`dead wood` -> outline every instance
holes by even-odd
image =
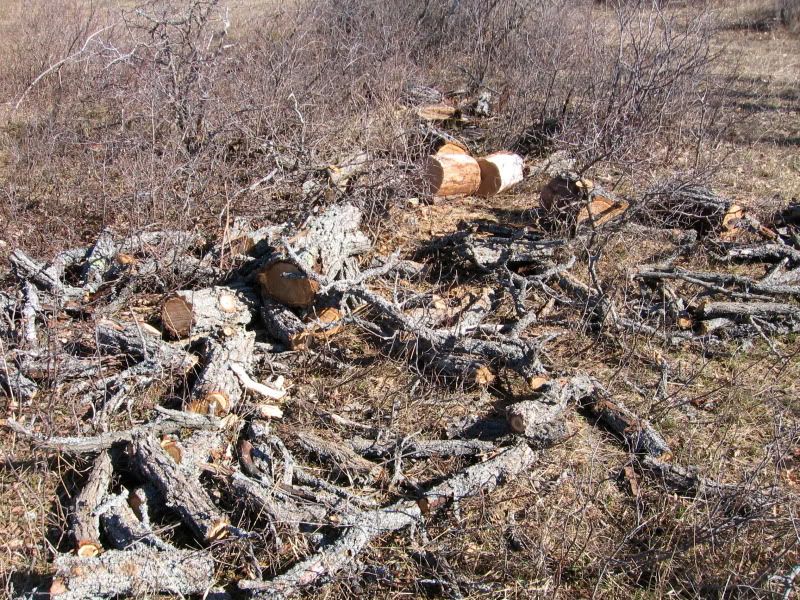
[[[252,332],[237,332],[234,336],[218,341],[208,338],[204,339],[203,368],[192,389],[191,397],[185,408],[191,412],[220,416],[227,414],[241,401],[244,389],[234,368],[239,367],[244,371],[252,358],[255,336]]]
[[[198,474],[190,467],[177,463],[161,446],[153,436],[144,436],[132,442],[132,460],[134,467],[143,479],[153,484],[163,497],[166,505],[177,512],[185,523],[197,534],[200,540],[209,542],[226,536],[228,531],[229,520],[213,503],[197,478]]]
[[[347,530],[334,542],[271,581],[243,580],[239,582],[240,589],[250,591],[254,597],[275,599],[292,597],[310,586],[330,582],[336,574],[353,566],[353,560],[364,548],[381,535],[403,529],[440,510],[450,503],[481,493],[489,493],[499,485],[522,474],[532,466],[538,456],[527,445],[521,444],[505,450],[490,460],[469,467],[442,483],[428,490],[418,502],[401,501],[385,508],[361,512],[347,522]]]
[[[787,245],[774,244],[740,245],[732,245],[727,248],[723,260],[750,262],[779,262],[786,259],[793,265],[800,265],[800,250]]]
[[[12,397],[26,402],[31,400],[36,396],[39,391],[39,386],[33,381],[21,373],[19,369],[10,360],[10,356],[5,356],[0,361],[0,386]]]
[[[98,452],[109,449],[117,444],[128,442],[141,436],[159,436],[185,429],[220,429],[224,426],[224,422],[214,417],[159,408],[164,417],[124,431],[109,432],[94,436],[49,437],[34,433],[13,419],[5,419],[1,424],[12,431],[22,436],[38,449],[74,455]]]
[[[143,596],[164,593],[184,595],[203,593],[213,585],[214,563],[212,556],[202,551],[173,549],[165,551],[140,546],[126,551],[110,550],[97,557],[80,557],[60,554],[55,560],[56,574],[50,590],[51,596],[63,600],[76,600],[90,598],[110,598],[122,595]]]
[[[299,317],[283,305],[268,298],[263,298],[260,314],[266,329],[270,336],[291,350],[300,350],[305,349],[308,338],[305,334],[306,326]]]
[[[181,349],[164,342],[139,323],[121,323],[103,319],[97,326],[96,334],[98,349],[101,354],[122,354],[135,361],[142,361],[153,360],[158,362],[166,374],[182,375],[196,365],[197,359]]]
[[[131,498],[127,490],[123,489],[123,493],[112,498],[109,502],[109,506],[101,513],[100,518],[104,534],[113,548],[117,550],[135,549],[138,545],[142,545],[165,551],[176,550],[173,546],[159,538],[149,526],[149,518],[146,523],[139,519],[129,503]]]
[[[100,525],[97,509],[106,498],[113,474],[113,467],[110,455],[107,451],[102,451],[95,460],[90,474],[85,484],[76,498],[71,520],[71,533],[74,540],[77,556],[84,557],[90,557],[97,556],[102,550],[102,545],[100,541]]]
[[[704,287],[710,291],[727,295],[733,297],[751,300],[763,300],[775,295],[784,295],[800,297],[800,286],[786,285],[754,280],[747,277],[731,274],[691,271],[672,266],[640,269],[636,276],[643,279],[678,280]],[[730,290],[724,286],[729,286],[737,288],[742,291]]]
[[[629,204],[590,180],[571,172],[563,172],[552,178],[540,192],[540,206],[543,212],[543,221],[554,228],[565,227],[570,228],[583,225],[599,227],[619,217],[627,211]]]
[[[394,458],[398,452],[402,458],[421,459],[436,457],[470,456],[487,455],[492,453],[497,448],[493,442],[469,439],[463,440],[422,440],[411,437],[400,438],[388,441],[384,440],[371,440],[356,436],[349,439],[348,443],[355,452],[371,459],[389,459]]]
[[[800,307],[791,304],[768,302],[706,302],[699,307],[698,314],[702,319],[726,318],[739,321],[755,317],[768,320],[783,319],[795,321],[800,320]]]
[[[697,230],[701,234],[735,227],[735,220],[744,217],[745,213],[744,209],[727,199],[720,197],[708,188],[683,181],[667,181],[652,188],[646,192],[638,207],[637,214],[650,223],[667,228],[688,228]]]
[[[336,473],[346,478],[352,485],[355,481],[370,483],[386,476],[381,466],[366,460],[356,453],[341,439],[329,439],[307,432],[297,432],[295,436],[300,446],[307,452],[314,455],[332,467]]]
[[[18,278],[22,281],[30,281],[51,294],[56,298],[62,301],[76,301],[83,298],[83,290],[77,287],[66,285],[61,280],[62,274],[56,265],[48,265],[33,260],[20,250],[14,250],[8,258]]]

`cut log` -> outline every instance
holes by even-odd
[[[214,585],[214,561],[212,555],[202,551],[173,549],[167,552],[141,546],[135,549],[123,551],[110,550],[97,557],[85,558],[66,555],[59,555],[55,561],[56,573],[50,590],[51,596],[63,600],[81,600],[89,598],[111,598],[119,596],[151,597],[160,593],[180,595],[202,594]]]
[[[162,448],[159,441],[150,436],[146,436],[134,441],[132,455],[135,468],[144,479],[151,482],[165,500],[166,506],[177,512],[185,523],[196,533],[201,540],[208,542],[225,537],[228,533],[229,519],[216,508],[199,482],[193,469],[175,462]]]
[[[257,280],[263,291],[270,297],[284,305],[296,307],[306,307],[312,305],[319,289],[319,283],[309,278],[295,265],[285,260],[278,260],[268,265],[258,273]]]
[[[523,161],[522,157],[511,152],[498,152],[478,159],[481,181],[476,194],[485,197],[493,196],[510,188],[523,180]]]
[[[358,272],[354,257],[367,251],[372,246],[369,238],[359,229],[362,217],[360,211],[353,205],[345,204],[332,206],[320,215],[310,218],[302,229],[290,241],[292,258],[282,258],[272,261],[257,274],[257,280],[263,295],[289,306],[306,307],[312,304],[319,288],[319,283],[304,275],[305,271],[317,272],[325,279],[332,282],[344,275],[353,275]]]
[[[473,158],[465,154],[438,154],[428,158],[423,170],[423,179],[427,187],[426,191],[434,196],[445,197],[468,195],[474,194],[479,188],[481,181],[481,171],[478,162]]]
[[[182,339],[187,337],[191,334],[192,324],[192,305],[183,298],[177,295],[173,295],[165,300],[162,306],[161,315],[161,321],[163,326],[171,335],[174,339]]]
[[[755,317],[767,320],[781,319],[800,320],[800,307],[790,304],[766,302],[707,302],[699,307],[698,312],[701,319],[729,318],[738,321],[745,320],[751,317]]]
[[[436,150],[436,155],[443,154],[469,154],[468,150],[463,146],[453,141],[442,143],[442,145]]]
[[[243,332],[235,336],[218,342],[206,337],[203,355],[204,367],[193,387],[191,398],[186,408],[190,412],[220,416],[227,414],[242,400],[243,388],[232,366],[236,363],[246,370],[245,365],[249,364],[253,353],[255,334],[251,332]]]
[[[262,302],[261,317],[267,331],[270,336],[291,350],[303,350],[307,348],[306,344],[308,340],[306,333],[306,326],[297,315],[283,305],[264,297]]]
[[[628,203],[587,179],[582,178],[571,172],[563,172],[550,180],[540,193],[540,206],[544,213],[545,221],[555,226],[559,224],[601,226],[619,217],[628,210]]]
[[[103,451],[96,458],[91,472],[84,486],[76,499],[72,519],[71,533],[75,541],[76,554],[80,557],[90,557],[97,556],[102,550],[100,538],[99,516],[95,511],[106,499],[113,472],[113,467],[110,455],[107,451]]]
[[[426,121],[443,121],[457,117],[459,110],[453,106],[446,104],[438,103],[440,104],[432,104],[419,107],[416,112],[420,118]]]
[[[636,213],[651,224],[666,228],[694,229],[701,234],[735,228],[737,221],[745,216],[745,210],[728,199],[720,197],[708,188],[687,182],[674,180],[661,183],[646,192],[641,202],[641,209]]]

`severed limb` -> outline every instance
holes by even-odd
[[[100,539],[100,524],[97,509],[106,498],[113,474],[113,467],[110,455],[107,451],[102,451],[95,460],[90,474],[84,486],[76,498],[73,512],[71,518],[71,532],[75,542],[76,554],[81,557],[90,557],[97,556],[103,549]]]

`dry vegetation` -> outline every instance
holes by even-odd
[[[106,394],[74,393],[74,381],[64,382],[66,354],[93,368],[89,381],[130,366],[126,353],[102,352],[97,337],[103,319],[148,322],[162,330],[161,303],[173,292],[251,276],[269,253],[234,251],[235,231],[282,224],[293,234],[308,217],[346,203],[359,209],[371,248],[357,256],[356,273],[398,255],[427,265],[423,276],[344,277],[351,290],[331,286],[345,326],[307,351],[286,349],[254,317],[257,356],[250,367],[259,381],[280,373],[293,385],[273,432],[283,440],[303,431],[350,440],[354,431],[402,441],[399,452],[378,458],[386,476],[365,485],[289,443],[314,474],[382,505],[413,500],[451,475],[497,456],[397,459],[408,442],[452,438],[458,419],[498,420],[510,404],[536,398],[529,376],[570,377],[587,373],[605,388],[599,397],[623,404],[664,436],[674,465],[695,466],[705,482],[683,489],[649,462],[653,458],[593,412],[600,409],[578,396],[565,417],[569,435],[537,451],[533,464],[490,493],[476,492],[403,530],[379,536],[323,587],[301,592],[326,597],[565,598],[790,597],[799,578],[800,360],[800,226],[776,218],[800,197],[800,44],[797,1],[688,2],[537,0],[424,0],[214,1],[8,0],[0,3],[0,379],[25,352],[37,352],[37,393],[23,398],[12,384],[0,389],[0,418],[23,426],[0,432],[0,580],[8,596],[44,597],[52,582],[54,556],[74,550],[73,504],[92,469],[94,455],[37,449],[24,434],[92,436],[148,423],[158,405],[177,408],[196,398],[199,367],[177,382],[166,373],[134,388],[116,412],[102,409]],[[317,552],[341,528],[329,523],[318,532],[283,531],[236,502],[236,489],[216,472],[201,478],[216,506],[247,532],[210,543],[168,513],[155,519],[157,536],[182,549],[211,548],[216,596],[251,597],[236,582],[277,576]],[[371,296],[426,295],[453,306],[488,287],[497,292],[479,335],[537,349],[537,369],[475,352],[497,377],[484,387],[428,367],[428,334],[408,328]],[[197,233],[206,241],[186,252],[203,273],[159,261],[186,243],[167,238],[131,253],[154,269],[102,277],[78,306],[49,304],[58,294],[8,261],[16,249],[45,264],[65,249],[93,246],[104,231],[117,247],[164,230]],[[498,196],[429,202],[416,187],[418,167],[443,139],[453,137],[477,155],[511,148],[526,158],[523,183]],[[602,228],[582,227],[541,214],[538,192],[566,159],[571,169],[630,201],[623,219]],[[564,243],[564,253],[525,272],[507,263],[484,269],[459,261],[457,232],[500,226]],[[715,333],[699,330],[704,303],[757,297],[754,281],[789,287],[775,297],[794,318],[749,317]],[[735,237],[711,221],[687,217],[673,190],[702,188],[749,210]],[[646,266],[741,276],[749,283],[707,285],[640,274]],[[463,117],[435,125],[420,121],[415,107],[442,101],[458,106]],[[114,493],[148,479],[115,454]],[[779,244],[777,261],[731,260],[732,252]],[[242,458],[238,429],[216,463],[226,469]],[[336,181],[334,168],[365,152],[367,162],[346,181]],[[91,277],[66,271],[64,286],[87,285]],[[201,344],[172,343],[170,347],[206,358]],[[493,443],[504,448],[518,443],[507,432]],[[269,240],[271,253],[283,251],[281,238]],[[30,304],[37,288],[43,306]]]

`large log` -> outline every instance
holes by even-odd
[[[135,549],[122,551],[110,550],[97,557],[86,558],[60,554],[55,561],[56,572],[50,591],[51,596],[63,600],[84,600],[88,598],[110,598],[120,596],[151,597],[162,593],[179,595],[202,594],[214,584],[214,559],[209,553],[195,550],[179,550],[161,551],[141,546]]]
[[[438,154],[428,157],[423,170],[423,178],[429,193],[434,196],[441,197],[461,196],[474,194],[479,188],[481,181],[481,171],[478,162],[473,158],[465,154],[456,153],[452,154]]]
[[[478,196],[489,197],[498,194],[510,188],[523,180],[523,161],[522,157],[511,152],[498,152],[478,159],[481,179],[480,185],[476,193]]]

